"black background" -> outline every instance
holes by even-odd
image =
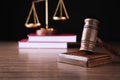
[[[65,5],[69,15],[70,19],[66,21],[56,21],[52,20],[52,17],[54,13],[58,0],[49,0],[49,27],[52,27],[58,30],[58,32],[71,33],[78,35],[78,42],[80,39],[82,34],[81,34],[83,29],[84,21],[85,18],[94,18],[99,20],[100,21],[99,28],[98,32],[99,30],[98,36],[104,40],[107,41],[119,41],[120,39],[120,31],[119,29],[120,25],[119,14],[119,4],[117,0],[112,0],[108,1],[104,0],[64,0]],[[27,34],[35,31],[35,29],[29,29],[24,26],[24,24],[28,15],[30,7],[31,7],[31,1],[33,0],[1,0],[0,12],[1,14],[0,20],[1,18],[0,24],[1,22],[0,29],[0,40],[7,40],[17,41],[25,37],[26,37]],[[39,16],[40,21],[43,27],[45,24],[45,11],[44,2],[40,2],[39,5],[37,2],[36,6],[37,12]]]

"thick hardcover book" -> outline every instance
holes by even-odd
[[[36,41],[38,42],[34,41],[28,41],[28,39],[23,39],[18,42],[18,47],[21,48],[67,48],[67,42],[44,42]]]
[[[112,58],[108,55],[105,53],[100,53],[96,52],[94,53],[83,51],[77,51],[75,52],[71,52],[63,53],[59,54],[58,61],[61,62],[70,64],[77,65],[84,67],[93,67],[105,64],[112,62]]]
[[[28,35],[28,40],[31,41],[37,41],[50,42],[76,42],[77,40],[77,36],[73,34],[61,34],[51,35],[47,35],[43,36],[37,35],[33,33],[29,34]]]

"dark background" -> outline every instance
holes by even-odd
[[[105,41],[120,41],[120,33],[119,29],[120,25],[119,15],[119,10],[120,10],[118,6],[119,5],[118,0],[112,0],[108,1],[104,0],[64,0],[65,5],[69,15],[70,19],[66,21],[56,21],[52,20],[52,17],[54,13],[58,0],[49,0],[49,27],[52,27],[58,30],[58,32],[71,33],[73,33],[77,35],[78,37],[78,42],[80,39],[82,34],[81,34],[83,29],[84,21],[85,18],[95,18],[99,20],[100,21],[99,28],[99,32],[98,36],[104,40]],[[31,7],[31,1],[33,0],[1,0],[0,10],[1,16],[0,14],[1,18],[0,24],[1,22],[0,29],[0,40],[9,41],[9,40],[16,41],[21,40],[19,39],[25,38],[27,34],[35,31],[37,29],[29,29],[24,26],[24,24],[28,15],[30,7]],[[45,11],[44,2],[42,2],[38,4],[37,2],[36,6],[37,12],[42,26],[45,26]]]

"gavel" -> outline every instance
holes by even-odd
[[[82,34],[81,41],[81,45],[80,50],[85,51],[94,52],[95,46],[96,48],[96,44],[98,41],[98,44],[102,46],[106,49],[113,54],[117,56],[120,56],[120,54],[117,52],[119,51],[117,51],[111,46],[103,41],[97,36],[98,34],[98,26],[100,22],[96,19],[91,18],[87,18],[83,21],[85,22]]]
[[[92,67],[105,64],[112,62],[112,56],[111,56],[106,53],[102,52],[103,53],[94,51],[95,47],[96,49],[96,44],[98,43],[102,46],[104,47],[113,54],[119,56],[120,56],[117,51],[108,44],[104,42],[99,38],[98,37],[98,27],[99,21],[96,19],[91,18],[87,18],[86,17],[85,22],[81,38],[81,45],[79,50],[78,51],[70,52],[63,53],[59,54],[59,58],[58,61],[61,62],[72,64],[79,65],[85,67]]]

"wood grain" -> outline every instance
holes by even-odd
[[[67,64],[57,62],[57,58],[59,53],[68,52],[79,50],[79,48],[71,49],[73,48],[67,49],[19,49],[18,46],[17,42],[0,42],[0,80],[119,80],[120,78],[120,60],[114,62],[107,65],[105,65],[97,67],[91,68],[84,68],[79,66]],[[120,46],[117,45],[117,48],[120,48]],[[104,51],[104,49],[100,49],[103,51]]]

